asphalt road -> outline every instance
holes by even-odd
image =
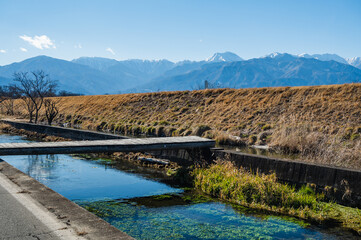
[[[18,201],[14,198],[12,194],[7,191],[4,187],[0,186],[0,239],[60,239],[55,235],[51,233],[52,231],[46,226]]]
[[[57,220],[54,216],[44,208],[38,204],[30,197],[28,193],[20,193],[21,189],[15,184],[8,179],[0,172],[0,239],[17,240],[35,240],[33,239],[42,240],[46,240],[50,239],[54,240],[63,239],[81,239],[66,228],[66,225]]]

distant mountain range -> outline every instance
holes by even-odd
[[[210,87],[229,87],[234,88],[313,85],[338,84],[357,82],[361,82],[361,57],[345,59],[335,54],[317,54],[311,55],[307,54],[293,55],[285,53],[273,53],[263,57],[246,60],[231,52],[224,53],[217,53],[203,61],[191,61],[187,60],[175,63],[167,60],[131,60],[119,61],[112,59],[93,57],[83,57],[69,61],[42,56],[27,59],[18,63],[14,63],[4,66],[0,66],[0,85],[5,85],[11,82],[14,72],[25,71],[44,70],[53,79],[58,81],[59,89],[75,93],[90,94],[95,94],[135,92],[144,92],[166,90],[187,90],[200,89],[204,87],[204,82],[208,81]]]
[[[14,72],[29,72],[39,70],[43,70],[54,80],[58,81],[58,89],[69,91],[74,93],[95,94],[107,93],[109,90],[109,83],[116,89],[120,89],[125,84],[119,79],[115,80],[113,77],[101,71],[84,65],[77,64],[67,61],[44,56],[37,56],[39,57],[30,58],[18,63],[15,63],[0,67],[0,77],[1,85],[11,83]]]
[[[348,64],[358,68],[361,68],[361,57],[347,58],[343,58],[339,56],[336,54],[315,54],[311,55],[304,53],[303,54],[295,55],[291,55],[295,57],[312,58],[323,61],[334,61],[345,64]],[[266,56],[267,57],[274,57],[278,55],[283,55],[280,53],[275,52]]]

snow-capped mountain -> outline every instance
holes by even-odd
[[[285,54],[290,55],[292,54],[284,53],[275,52],[268,54],[260,58],[265,58],[267,57],[272,58],[276,58],[284,56]]]
[[[111,59],[92,57],[85,57],[69,61],[42,56],[27,59],[18,63],[14,63],[4,66],[0,66],[0,85],[12,84],[13,72],[43,70],[49,74],[52,79],[58,80],[59,90],[64,90],[76,93],[94,94],[154,91],[163,90],[192,90],[204,85],[205,80],[216,86],[236,88],[243,87],[297,86],[310,85],[339,84],[361,82],[361,57],[344,59],[334,54],[317,54],[311,55],[307,54],[293,55],[286,53],[272,53],[264,57],[245,60],[233,53],[227,52],[223,53],[216,53],[205,61],[183,61],[175,63],[167,60],[131,60],[119,61]]]
[[[344,58],[336,54],[331,54],[327,53],[323,54],[309,54],[305,53],[296,55],[285,53],[284,53],[275,52],[264,56],[263,58],[269,57],[270,58],[279,58],[288,56],[289,57],[295,57],[312,59],[316,59],[322,61],[335,61],[344,64],[348,64],[360,69],[361,69],[361,57],[348,58]]]
[[[214,54],[210,57],[206,59],[206,62],[228,62],[243,61],[243,59],[237,55],[231,52],[225,52],[223,53],[216,53]]]
[[[361,57],[354,57],[352,58],[346,58],[346,60],[349,64],[353,66],[361,69]]]
[[[302,54],[297,55],[298,57],[311,58],[317,59],[323,61],[333,61],[331,60],[345,64],[348,64],[348,62],[343,58],[336,54],[327,54],[329,53],[323,54],[313,54],[311,55],[309,54],[304,53]]]
[[[72,60],[73,63],[81,64],[101,71],[111,76],[115,79],[121,79],[126,81],[129,86],[134,86],[145,83],[149,80],[161,75],[165,72],[175,67],[175,63],[167,60],[148,60],[134,59],[119,61],[112,59],[92,57],[82,57],[77,59]]]
[[[290,60],[292,58],[298,57],[296,56],[291,54],[285,53],[273,52],[273,53],[263,56],[265,57],[261,57],[261,59],[264,58],[266,58],[279,59],[283,58],[281,59],[286,59]]]
[[[223,87],[236,88],[266,87],[287,86],[301,86],[322,85],[352,83],[357,83],[361,82],[361,70],[347,64],[343,64],[335,61],[322,61],[312,58],[304,58],[287,54],[274,54],[269,57],[257,58],[243,61],[210,63],[202,65],[198,69],[184,73],[171,76],[164,76],[153,80],[147,84],[139,86],[131,90],[141,92],[162,90],[163,91],[186,90],[198,89],[203,86],[206,79],[211,85]]]

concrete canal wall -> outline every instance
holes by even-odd
[[[128,138],[118,135],[98,132],[83,130],[69,128],[53,126],[43,125],[28,123],[19,122],[15,121],[1,120],[1,122],[8,124],[16,128],[25,130],[44,134],[57,136],[74,140],[95,140],[118,139],[125,139]]]
[[[361,207],[361,171],[357,170],[320,165],[295,160],[279,159],[260,155],[250,154],[229,150],[212,148],[210,156],[206,151],[202,153],[203,149],[193,150],[179,149],[156,151],[150,153],[156,157],[168,159],[172,161],[176,161],[182,165],[191,165],[198,160],[199,156],[208,156],[207,162],[211,162],[217,159],[222,159],[233,162],[236,166],[248,169],[255,173],[257,172],[266,174],[275,173],[279,180],[294,185],[299,185],[309,184],[313,185],[316,189],[325,193],[326,197],[346,205]]]
[[[344,204],[352,206],[361,206],[361,171],[349,169],[314,164],[300,161],[279,159],[258,155],[247,154],[228,150],[214,150],[213,153],[213,159],[217,158],[229,160],[239,167],[243,167],[252,171],[252,172],[269,173],[275,173],[278,179],[282,181],[297,185],[308,184],[314,184],[316,188],[326,193],[332,198]]]

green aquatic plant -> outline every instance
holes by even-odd
[[[116,227],[137,239],[269,239],[280,238],[284,239],[299,238],[303,238],[305,234],[317,238],[327,237],[325,235],[308,229],[303,225],[298,222],[294,221],[285,220],[281,217],[264,216],[262,217],[248,216],[243,214],[241,210],[233,208],[231,205],[217,202],[192,203],[184,205],[175,204],[169,206],[149,207],[137,204],[130,204],[134,201],[139,201],[139,199],[131,199],[122,201],[111,201],[83,202],[77,203],[91,211]],[[194,199],[198,198],[196,193],[188,199]]]
[[[179,169],[175,169],[169,168],[166,173],[167,176],[174,176],[177,174],[177,170]]]
[[[183,194],[182,198],[184,202],[196,204],[201,203],[211,202],[214,200],[209,197],[203,195],[197,194]]]
[[[153,196],[152,195],[153,199],[158,200],[171,199],[175,196],[173,195],[168,194],[165,194],[161,195],[157,195]]]

